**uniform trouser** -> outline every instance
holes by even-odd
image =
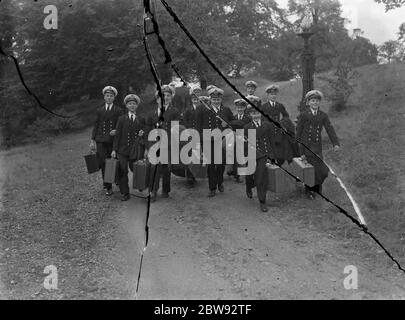
[[[322,184],[317,184],[319,185],[316,185],[312,187],[305,187],[305,190],[307,193],[312,192],[317,192],[322,193]]]
[[[267,171],[266,164],[267,159],[264,157],[256,160],[256,170],[254,174],[246,176],[246,191],[250,191],[256,186],[258,198],[261,203],[266,203],[266,197],[268,186],[268,175]]]
[[[218,187],[222,185],[224,180],[223,176],[225,171],[225,153],[221,147],[222,156],[221,154],[222,159],[222,163],[216,164],[215,163],[215,145],[219,142],[214,142],[214,140],[211,140],[210,146],[211,150],[211,154],[208,158],[209,161],[210,159],[210,164],[207,165],[207,170],[208,182],[210,191],[215,191]]]
[[[131,160],[129,160],[129,156],[125,155],[119,154],[119,172],[120,176],[119,181],[119,186],[121,194],[126,195],[130,194],[129,193],[128,174],[129,173],[128,168],[132,171],[133,171],[133,165],[135,161]]]
[[[223,184],[224,179],[223,177],[225,169],[225,165],[221,164],[219,165],[211,164],[206,167],[208,167],[207,171],[208,177],[209,189],[212,191],[216,190],[219,186]]]
[[[99,166],[101,167],[102,173],[102,178],[104,182],[105,166],[105,159],[107,158],[111,158],[111,155],[113,147],[112,143],[100,142],[96,142],[97,151],[97,155],[99,162]],[[112,189],[112,184],[110,183],[103,183],[105,189]]]
[[[161,178],[162,180],[162,192],[165,193],[169,193],[171,190],[171,175],[170,168],[168,164],[158,164],[156,169],[155,180],[153,184],[152,192],[157,192],[159,188],[160,180]]]
[[[186,176],[187,180],[192,181],[190,180],[195,180],[195,178],[193,174],[188,167],[186,170]]]

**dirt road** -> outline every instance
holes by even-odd
[[[138,297],[143,299],[342,299],[405,298],[404,277],[399,275],[382,254],[378,261],[368,261],[357,251],[355,242],[364,242],[372,246],[371,242],[360,236],[356,240],[338,241],[330,230],[321,230],[323,225],[332,221],[342,223],[334,210],[320,200],[309,202],[296,193],[277,199],[273,196],[270,212],[266,214],[259,211],[256,200],[249,200],[243,195],[244,187],[229,179],[226,184],[226,192],[209,201],[206,197],[206,181],[201,181],[196,188],[190,189],[181,178],[175,178],[173,192],[170,199],[159,199],[152,207],[150,222],[150,242],[145,253]],[[345,290],[343,282],[345,277],[344,268],[349,265],[358,267],[358,290]],[[125,220],[141,222],[140,199],[131,199],[123,214]],[[303,215],[311,221],[310,225],[304,227]],[[132,235],[139,238],[134,229]],[[132,233],[130,228],[126,237]]]

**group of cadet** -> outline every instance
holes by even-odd
[[[278,101],[279,86],[273,84],[266,88],[267,101],[263,102],[255,94],[257,83],[249,80],[246,84],[246,95],[248,100],[257,107],[255,109],[242,98],[234,101],[236,111],[234,115],[229,107],[223,104],[224,91],[213,85],[206,87],[206,94],[197,84],[189,89],[189,100],[186,106],[176,105],[176,88],[172,85],[163,85],[161,89],[163,96],[163,105],[157,92],[156,95],[156,106],[145,115],[141,115],[136,112],[142,100],[137,95],[129,94],[124,98],[125,112],[113,103],[118,91],[113,86],[107,86],[102,91],[106,103],[98,109],[92,134],[90,147],[97,152],[103,178],[105,159],[111,157],[119,159],[119,186],[123,201],[127,201],[130,197],[128,182],[128,168],[132,171],[134,162],[147,157],[148,151],[153,142],[147,141],[148,133],[159,123],[160,128],[165,129],[170,143],[171,121],[177,121],[186,128],[194,129],[201,133],[205,129],[215,130],[235,129],[256,130],[256,170],[253,175],[245,176],[246,196],[252,200],[254,187],[260,203],[260,209],[264,212],[268,211],[266,197],[269,180],[265,165],[269,162],[282,166],[284,162],[291,162],[294,157],[305,159],[315,167],[315,187],[306,187],[306,194],[310,199],[314,199],[316,192],[322,192],[322,185],[328,174],[328,168],[312,152],[322,158],[322,140],[321,133],[324,127],[336,151],[339,149],[339,141],[327,114],[319,108],[324,97],[320,91],[314,90],[307,93],[306,100],[308,107],[299,115],[296,127],[290,119],[289,114],[283,104]],[[162,179],[161,197],[168,198],[171,190],[171,165],[169,159],[169,164],[157,164],[155,181],[150,186],[151,200],[156,201],[160,183]],[[208,162],[207,171],[209,192],[208,197],[215,197],[217,192],[224,193],[224,177],[226,165],[225,161],[221,164],[215,164],[213,160]],[[229,166],[227,174],[234,177],[237,184],[242,182],[237,170],[238,165]],[[194,185],[196,180],[191,171],[186,169],[186,177],[189,184]],[[107,196],[113,195],[113,186],[109,183],[104,183],[105,192]],[[310,151],[295,141],[294,136],[312,150]],[[211,139],[211,156],[213,158],[215,141]],[[160,121],[162,104],[164,109],[163,121]],[[273,121],[282,125],[282,130]],[[283,129],[290,133],[293,137],[285,133]]]

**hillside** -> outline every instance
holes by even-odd
[[[368,299],[373,298],[394,299],[405,298],[405,277],[370,239],[364,235],[334,208],[319,199],[311,202],[303,198],[300,192],[268,196],[271,207],[267,215],[259,212],[256,200],[245,199],[244,186],[236,184],[228,177],[225,181],[225,193],[210,201],[206,199],[207,181],[200,181],[195,189],[188,188],[183,179],[174,177],[171,198],[158,200],[151,208],[150,243],[144,258],[144,269],[141,281],[141,298],[204,299],[276,299],[280,298],[303,299]],[[107,200],[100,189],[100,175],[87,175],[82,156],[87,153],[90,131],[86,131],[58,137],[45,143],[20,147],[0,152],[1,168],[0,176],[2,204],[0,222],[0,297],[32,299],[118,299],[133,298],[133,294],[143,236],[142,227],[146,206],[142,199],[133,198],[126,204],[120,203],[118,193]],[[370,229],[404,266],[405,262],[404,173],[405,64],[368,66],[360,69],[355,92],[346,111],[330,115],[342,145],[340,154],[331,153],[329,140],[325,137],[325,159],[342,178],[358,202]],[[282,82],[280,98],[294,119],[300,96],[299,83]],[[348,291],[343,288],[343,268],[347,265],[358,265],[361,278],[358,291]],[[325,194],[355,215],[346,196],[332,177],[325,183]],[[48,291],[43,288],[44,268],[48,265],[57,265],[59,272],[59,291]],[[259,80],[261,97],[267,81]],[[235,97],[228,89],[226,97],[230,102]]]

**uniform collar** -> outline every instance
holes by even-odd
[[[253,123],[255,127],[260,126],[261,126],[261,120],[253,120]]]
[[[106,111],[110,111],[112,109],[113,105],[113,103],[109,105],[109,108],[107,103],[106,102],[104,107]]]
[[[128,118],[131,119],[132,114],[135,118],[136,120],[136,113],[131,113],[133,112],[128,111]]]
[[[319,114],[320,110],[319,109],[317,110],[313,110],[311,107],[310,110],[311,114],[315,116],[315,115]]]
[[[220,111],[221,107],[221,104],[219,107],[215,107],[212,105],[213,110],[218,113]]]

